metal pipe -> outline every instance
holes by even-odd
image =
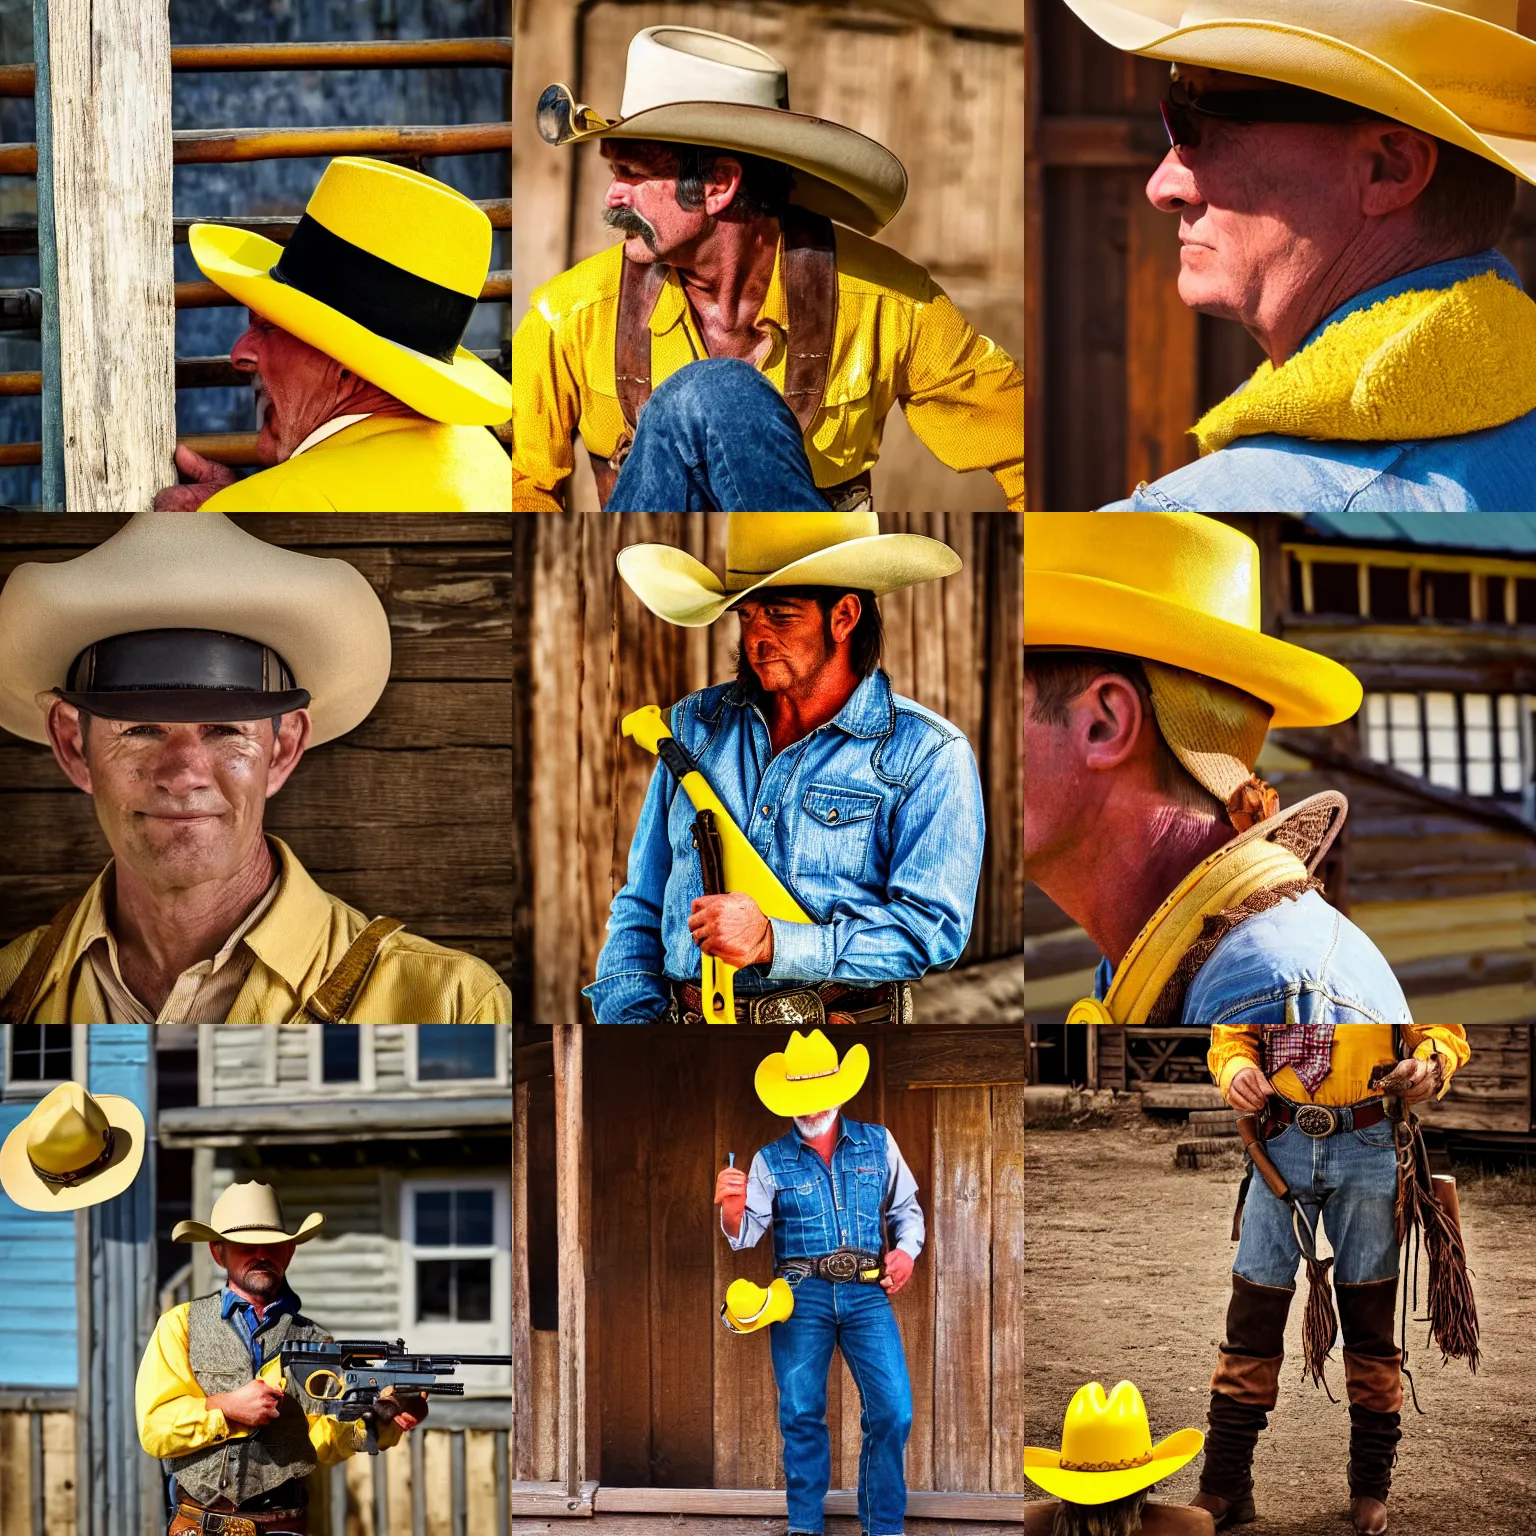
[[[175,284],[175,306],[177,310],[186,309],[240,305],[240,301],[212,282],[199,281],[195,282],[179,282]],[[511,275],[509,268],[490,272],[478,302],[492,302],[510,299]],[[0,317],[4,314],[5,291],[0,291]]]

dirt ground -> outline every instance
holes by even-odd
[[[1114,1125],[1090,1129],[1034,1129],[1027,1136],[1030,1305],[1026,1325],[1026,1443],[1059,1446],[1063,1413],[1074,1391],[1086,1381],[1134,1380],[1147,1401],[1155,1440],[1183,1426],[1205,1428],[1209,1381],[1223,1330],[1231,1260],[1230,1223],[1242,1166],[1238,1151],[1197,1172],[1174,1168],[1175,1144],[1192,1136],[1187,1126],[1153,1123],[1138,1110],[1120,1110]],[[1536,1531],[1536,1181],[1528,1174],[1494,1174],[1458,1166],[1463,1222],[1481,1316],[1483,1361],[1475,1378],[1461,1362],[1443,1367],[1422,1326],[1410,1324],[1410,1357],[1423,1417],[1407,1406],[1391,1504],[1393,1536],[1529,1536]],[[1293,1307],[1280,1399],[1255,1461],[1259,1523],[1241,1529],[1255,1536],[1332,1536],[1347,1508],[1347,1415],[1339,1353],[1328,1371],[1337,1406],[1300,1376],[1300,1305]],[[1197,1490],[1199,1459],[1159,1487],[1153,1497],[1181,1502]]]

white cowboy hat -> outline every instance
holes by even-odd
[[[232,1183],[216,1200],[208,1223],[186,1220],[177,1223],[172,1233],[173,1242],[229,1242],[251,1246],[287,1242],[301,1243],[317,1235],[324,1222],[324,1216],[311,1212],[294,1232],[288,1232],[277,1193],[271,1186],[258,1182]]]
[[[69,561],[18,565],[0,591],[0,726],[29,741],[45,743],[47,710],[60,695],[111,718],[233,720],[301,708],[307,694],[315,745],[342,735],[367,717],[388,681],[391,653],[388,619],[368,580],[346,561],[302,554],[256,539],[220,514],[143,512],[100,545]],[[74,668],[88,648],[131,636],[137,652],[120,663],[115,681],[91,659]]]
[[[71,1211],[101,1204],[130,1187],[142,1164],[146,1144],[144,1115],[130,1099],[115,1095],[90,1095],[78,1082],[61,1083],[37,1103],[28,1116],[11,1131],[0,1148],[0,1186],[16,1204],[33,1211]]]
[[[1458,145],[1536,183],[1536,17],[1517,0],[1368,0],[1243,0],[1237,5],[1216,0],[1066,0],[1086,24],[1115,47],[1144,56],[1266,78],[1339,98]]]
[[[646,607],[663,620],[682,627],[705,627],[759,588],[788,586],[834,586],[883,594],[960,571],[963,562],[949,546],[920,534],[880,534],[877,513],[850,513],[730,513],[728,518],[726,571],[723,579],[685,551],[662,544],[635,545],[620,550],[615,560],[621,577]]]
[[[789,164],[797,173],[791,201],[872,237],[894,218],[905,199],[908,178],[898,158],[880,144],[841,124],[789,110],[787,68],[766,51],[727,35],[684,26],[652,26],[639,31],[630,42],[619,116],[608,120],[576,101],[567,85],[550,85],[539,99],[537,121],[540,134],[549,144],[569,144],[596,137],[690,143],[753,154]]]

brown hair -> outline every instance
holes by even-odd
[[[1421,229],[1437,242],[1457,249],[1459,254],[1472,255],[1496,245],[1506,233],[1516,205],[1518,179],[1514,173],[1462,147],[1437,139],[1439,158],[1433,178],[1418,199],[1417,208]]]
[[[1052,1528],[1052,1536],[1135,1536],[1142,1530],[1144,1509],[1147,1502],[1147,1490],[1141,1490],[1122,1498],[1098,1505],[1082,1505],[1063,1501],[1058,1503]]]

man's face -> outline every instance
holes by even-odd
[[[803,1138],[814,1141],[825,1135],[833,1127],[840,1113],[841,1106],[837,1106],[814,1115],[794,1117],[793,1122]]]
[[[837,620],[842,604],[852,604],[853,623],[848,624],[850,632],[859,614],[859,600],[849,593],[840,598],[831,615],[825,616],[816,600],[799,597],[775,597],[769,594],[758,600],[743,601],[734,608],[740,625],[740,652],[765,692],[791,691],[806,686],[836,653],[836,640],[829,642],[828,624]]]
[[[1035,686],[1026,673],[1024,681],[1024,761],[1025,787],[1023,815],[1024,878],[1032,878],[1031,867],[1044,868],[1073,840],[1079,821],[1083,777],[1068,729],[1034,718]]]
[[[667,260],[670,254],[707,232],[713,219],[703,207],[691,210],[679,206],[676,195],[678,166],[675,156],[663,146],[620,140],[602,140],[601,149],[613,176],[606,194],[605,223],[625,233],[625,257],[641,265]]]
[[[267,467],[285,461],[310,433],[331,417],[339,395],[349,386],[352,377],[339,362],[249,309],[249,325],[230,350],[233,366],[252,378],[258,426],[257,457]]]
[[[231,1242],[215,1242],[210,1244],[210,1250],[216,1263],[226,1270],[231,1285],[264,1306],[276,1299],[282,1290],[285,1275],[297,1246],[292,1240],[279,1243],[250,1245]]]

